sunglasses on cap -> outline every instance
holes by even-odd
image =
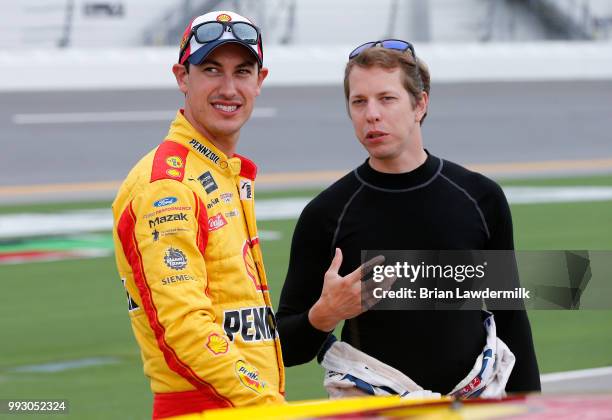
[[[196,41],[201,44],[205,44],[220,39],[227,30],[232,33],[234,38],[250,45],[257,45],[261,36],[258,28],[253,25],[246,22],[232,22],[211,21],[200,24],[192,28],[191,32],[179,54],[180,59],[189,45],[191,37],[195,37]]]
[[[362,52],[370,48],[377,46],[388,49],[397,50],[402,52],[409,51],[414,58],[416,58],[414,48],[412,44],[406,41],[395,39],[388,39],[384,40],[380,40],[372,42],[368,42],[361,45],[354,49],[349,55],[349,60],[354,58]]]

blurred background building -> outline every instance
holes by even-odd
[[[252,18],[264,31],[266,44],[324,44],[353,43],[359,39],[368,40],[389,37],[403,38],[423,42],[504,42],[536,40],[597,40],[610,39],[612,32],[612,2],[605,0],[377,0],[375,8],[370,0],[85,0],[22,0],[18,2],[5,2],[0,19],[0,48],[47,47],[120,47],[144,45],[154,46],[177,45],[179,36],[190,18],[211,10],[231,9]]]

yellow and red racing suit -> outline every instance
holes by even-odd
[[[194,129],[179,110],[164,142],[139,161],[123,183],[113,204],[115,245],[118,270],[128,295],[129,315],[134,333],[141,350],[145,375],[149,377],[154,395],[154,418],[200,411],[207,408],[242,406],[284,401],[284,367],[259,244],[254,211],[253,183],[257,169],[253,162],[241,156],[228,157]]]

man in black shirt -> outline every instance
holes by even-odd
[[[285,366],[305,363],[314,358],[328,336],[341,321],[346,320],[342,332],[342,341],[397,369],[426,389],[447,394],[471,369],[485,342],[486,336],[480,311],[364,311],[361,304],[361,250],[510,250],[514,248],[511,214],[502,190],[494,181],[431,154],[423,148],[421,125],[427,113],[430,87],[429,72],[424,62],[416,57],[412,45],[403,41],[386,40],[364,44],[353,51],[346,66],[344,86],[348,112],[353,124],[356,136],[369,154],[367,161],[335,183],[312,200],[301,214],[294,233],[288,272],[281,296],[277,316]],[[529,322],[525,310],[494,311],[498,337],[505,342],[517,358],[506,388],[508,392],[540,391],[540,382]]]

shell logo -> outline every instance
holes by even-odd
[[[243,246],[242,253],[246,271],[248,276],[253,282],[255,286],[256,290],[262,290],[262,286],[257,280],[256,274],[256,269],[255,262],[250,252],[249,253],[250,248],[248,239],[246,240]]]
[[[180,171],[179,171],[176,169],[168,169],[166,172],[166,174],[172,177],[174,177],[179,178],[181,175]]]
[[[229,346],[228,340],[218,334],[214,333],[214,334],[209,335],[208,340],[206,346],[214,355],[218,355],[227,353]]]
[[[183,167],[183,163],[182,159],[178,156],[171,156],[167,158],[166,159],[166,164],[174,168],[181,168]]]
[[[260,380],[258,370],[254,367],[248,364],[244,360],[240,360],[236,362],[235,367],[236,372],[242,384],[246,387],[260,394],[265,388],[266,384]]]
[[[218,15],[216,20],[222,22],[230,22],[232,19],[230,15],[226,14],[222,14]]]

